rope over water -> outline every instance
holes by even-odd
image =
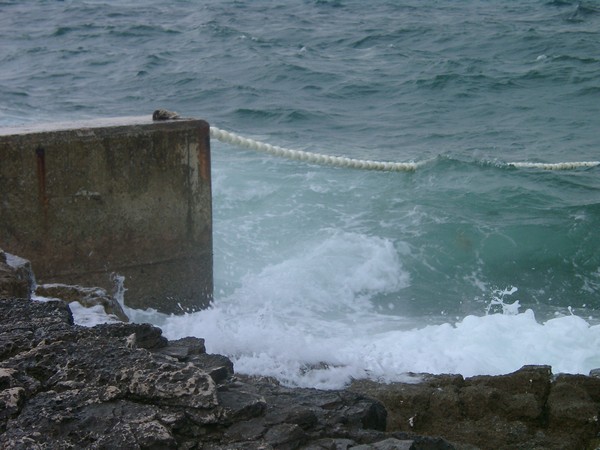
[[[236,134],[211,126],[210,131],[210,137],[224,143],[281,157],[315,164],[366,170],[395,171],[401,172],[408,171],[414,171],[435,159],[434,158],[416,162],[391,162],[357,159],[296,150],[276,146],[240,136]],[[543,163],[523,162],[514,162],[504,163],[504,165],[517,168],[526,168],[548,170],[569,170],[599,166],[600,161],[582,161],[578,162]]]
[[[545,163],[521,162],[513,162],[505,163],[509,166],[517,168],[530,168],[548,170],[571,170],[581,168],[588,168],[598,166],[600,165],[600,161],[575,161],[573,162]]]

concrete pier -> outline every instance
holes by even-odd
[[[212,217],[209,126],[205,121],[193,119],[154,121],[148,116],[0,129],[0,248],[30,260],[39,283],[61,282],[114,289],[114,275],[125,276],[125,303],[134,308],[154,308],[165,313],[181,313],[205,308],[212,299],[213,285],[212,262]]]

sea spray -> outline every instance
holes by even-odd
[[[519,290],[513,286],[502,290],[494,290],[492,293],[492,298],[486,309],[486,314],[490,314],[498,308],[496,307],[500,307],[502,314],[512,315],[516,315],[519,311],[520,305],[518,300],[516,300],[512,303],[507,303],[504,298],[513,294]]]

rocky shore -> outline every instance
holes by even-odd
[[[284,387],[272,379],[236,375],[231,361],[226,356],[206,354],[203,339],[190,337],[171,342],[162,336],[160,329],[147,324],[120,323],[100,325],[90,328],[74,325],[68,302],[80,296],[84,303],[115,307],[101,292],[96,303],[94,290],[60,288],[51,296],[72,292],[68,299],[44,302],[30,301],[33,279],[30,263],[0,251],[0,449],[58,449],[69,448],[120,449],[294,449],[298,448],[319,449],[587,449],[600,448],[598,413],[600,409],[600,379],[592,376],[553,374],[548,366],[528,366],[510,375],[464,378],[459,375],[419,375],[417,383],[380,384],[369,380],[355,380],[346,390],[328,391]]]

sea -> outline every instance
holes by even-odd
[[[151,310],[127,310],[134,321],[154,323],[170,340],[190,335],[205,338],[208,351],[230,356],[238,373],[273,376],[286,385],[335,389],[359,377],[388,382],[412,379],[414,373],[505,374],[528,364],[548,364],[554,372],[585,373],[600,366],[600,166],[575,166],[569,170],[548,170],[511,164],[517,162],[556,163],[600,160],[600,2],[552,0],[491,1],[387,0],[168,0],[0,0],[0,126],[148,114],[160,107],[205,120],[219,128],[271,145],[334,156],[395,162],[425,162],[409,172],[370,171],[281,158],[212,140],[215,299],[211,309],[181,316],[166,316]],[[78,322],[90,326],[112,318],[74,307]]]

